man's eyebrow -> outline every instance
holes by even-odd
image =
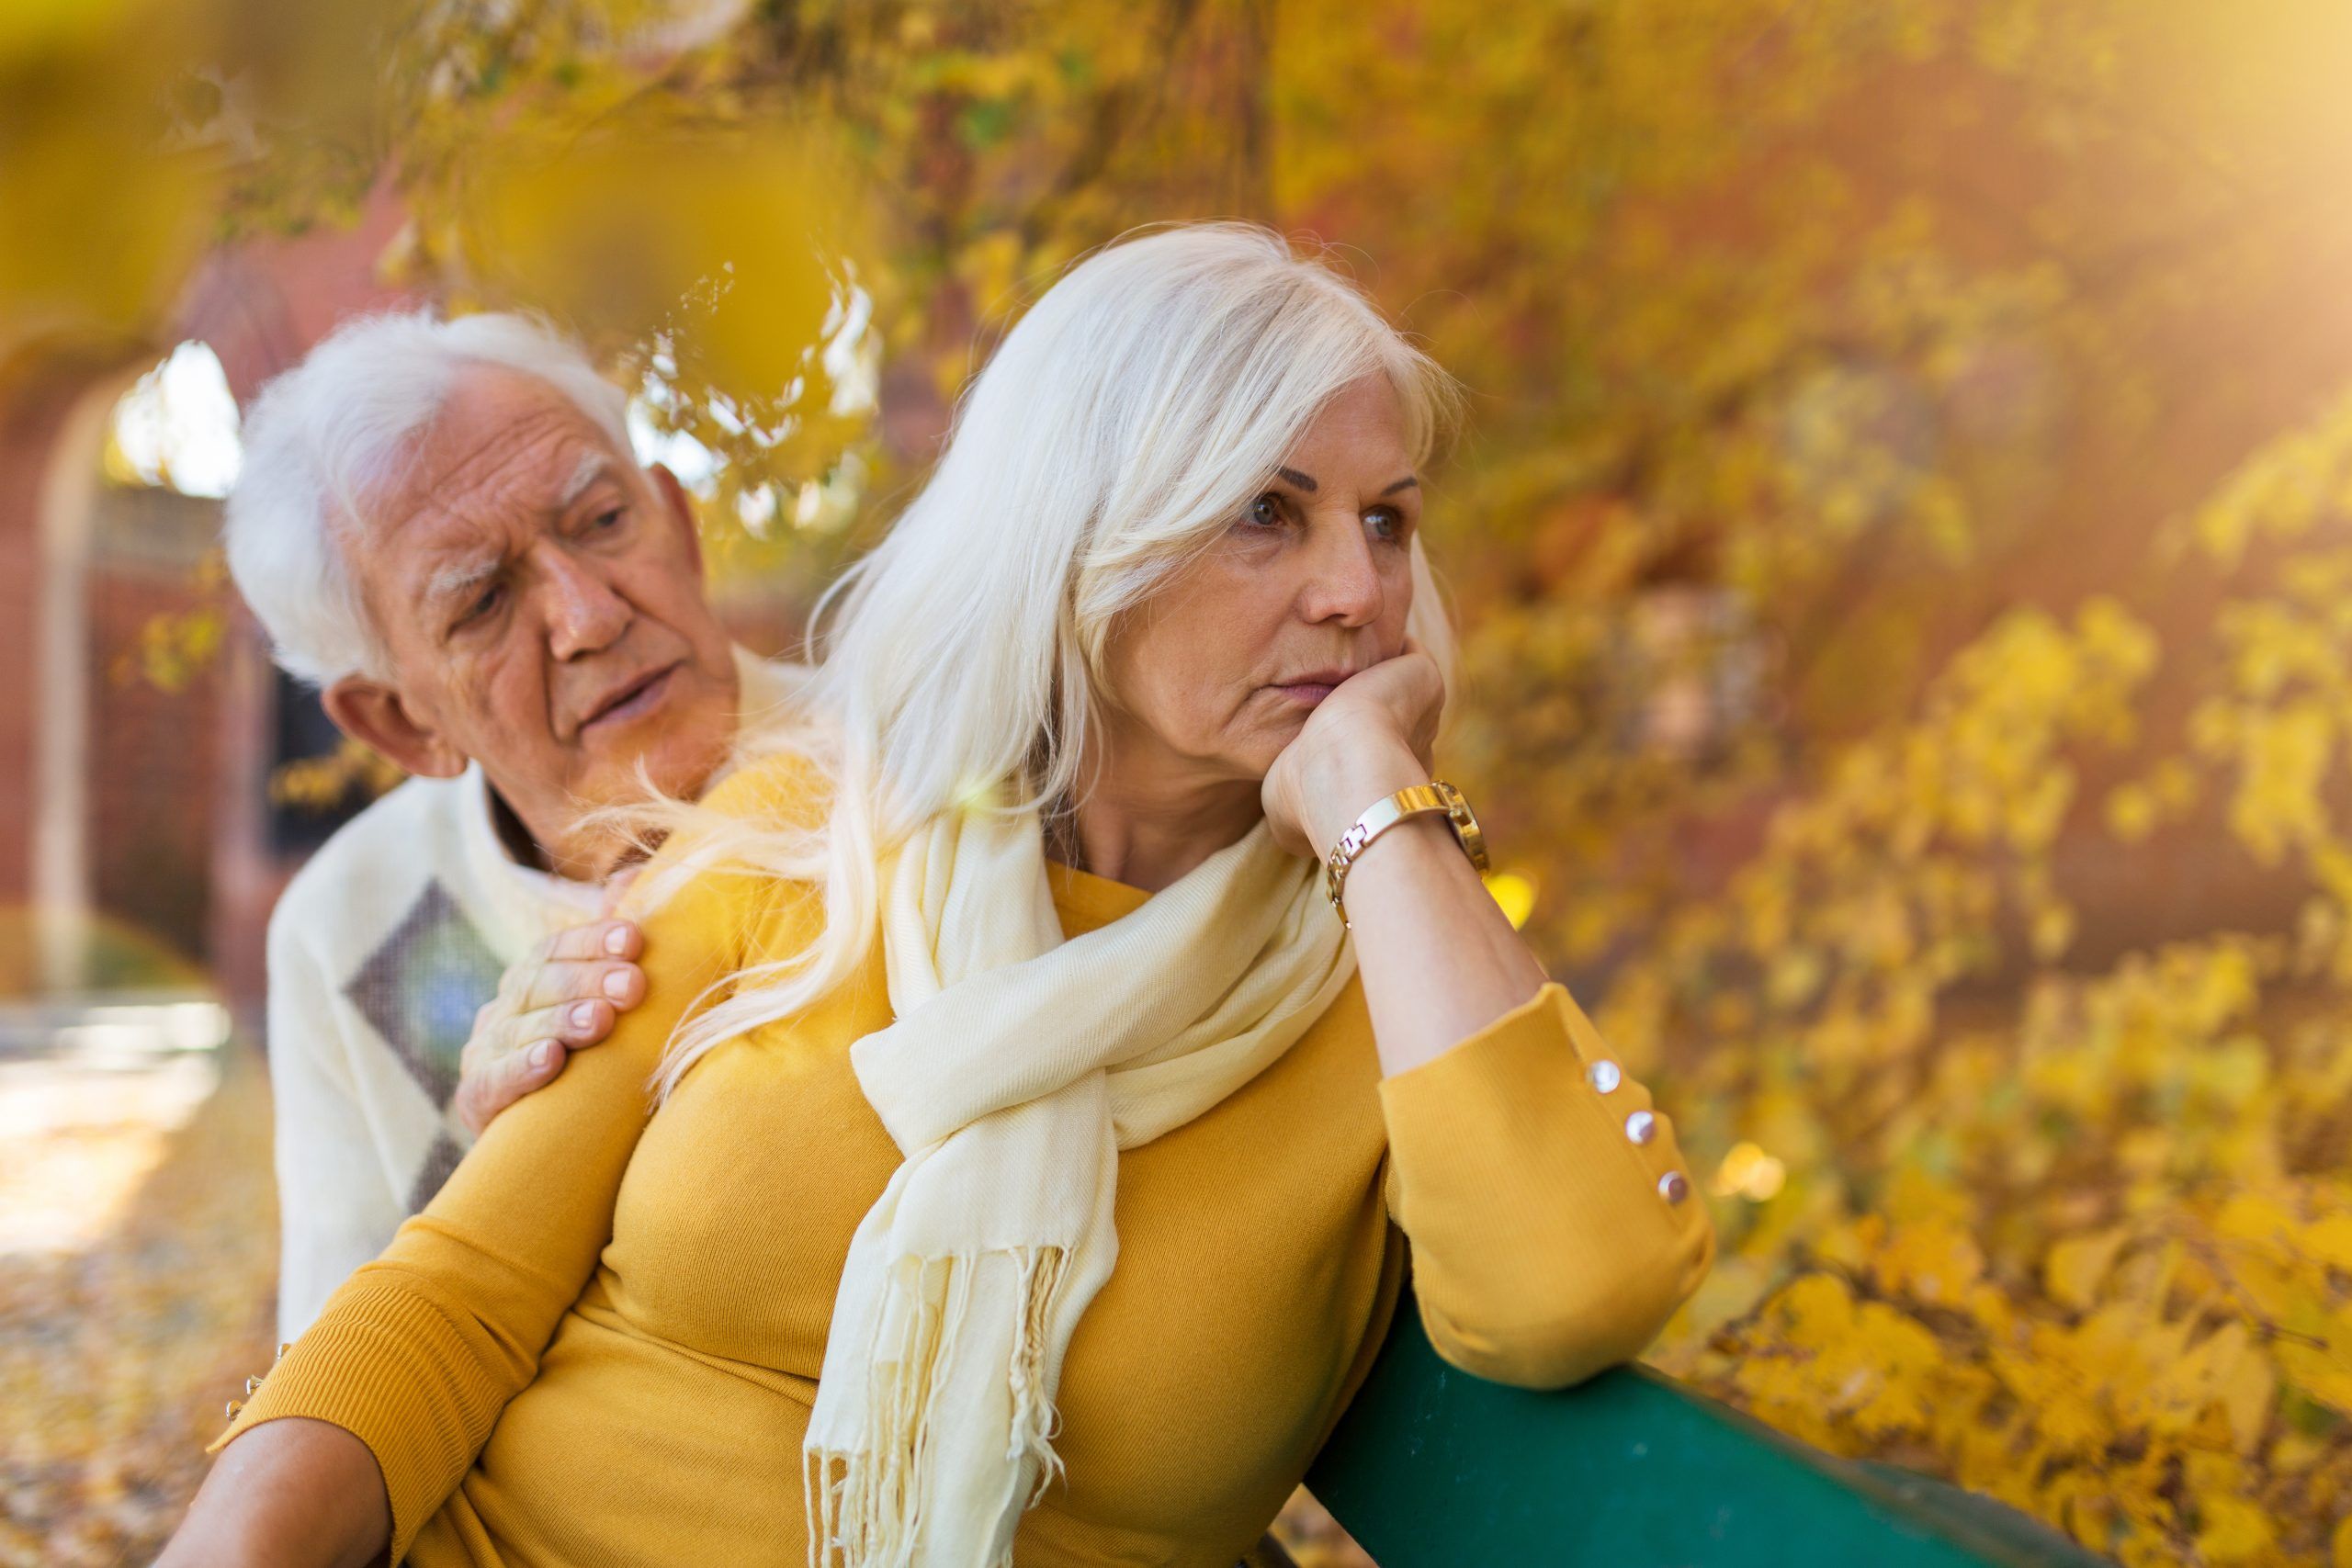
[[[437,604],[467,592],[496,574],[503,564],[497,557],[482,557],[472,560],[454,564],[438,569],[426,582],[424,597],[427,604]]]
[[[605,454],[592,451],[583,455],[573,474],[560,494],[558,500],[559,508],[570,507],[598,479],[611,468],[610,458]]]

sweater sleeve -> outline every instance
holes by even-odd
[[[291,1340],[310,1325],[337,1285],[380,1252],[405,1217],[406,1210],[374,1164],[360,1156],[375,1144],[356,1088],[343,1018],[334,1005],[334,987],[326,965],[305,938],[302,914],[288,899],[270,922],[267,948],[267,1037],[280,1222],[279,1338]]]
[[[1696,1289],[1713,1259],[1714,1231],[1666,1117],[1654,1110],[1648,1091],[1620,1070],[1585,1014],[1561,986],[1549,983],[1532,998],[1431,1060],[1384,1079],[1380,1091],[1391,1145],[1385,1191],[1390,1213],[1409,1240],[1418,1307],[1433,1346],[1452,1364],[1490,1380],[1532,1387],[1564,1387],[1638,1355]]]
[[[534,1378],[543,1350],[589,1279],[608,1239],[620,1180],[652,1110],[650,1082],[674,1026],[697,998],[709,999],[737,970],[775,883],[720,872],[694,876],[643,921],[646,998],[601,1045],[575,1054],[554,1082],[499,1115],[424,1212],[405,1222],[383,1254],[345,1280],[208,1452],[215,1452],[256,1425],[288,1416],[320,1419],[350,1431],[368,1446],[383,1473],[393,1518],[390,1561],[400,1562],[419,1529],[462,1481],[506,1404]],[[741,814],[764,796],[754,775],[738,775],[709,796],[710,807]],[[648,868],[646,886],[677,856],[674,845]]]

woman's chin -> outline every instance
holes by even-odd
[[[1235,771],[1261,782],[1282,754],[1297,738],[1305,727],[1305,714],[1291,719],[1274,718],[1250,727],[1245,734],[1235,738],[1227,753]]]

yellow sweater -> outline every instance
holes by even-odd
[[[878,945],[864,976],[814,1010],[714,1050],[654,1115],[645,1088],[680,1012],[706,986],[808,940],[811,907],[794,888],[740,876],[707,875],[646,921],[647,999],[608,1040],[496,1121],[432,1204],[345,1283],[212,1448],[277,1416],[318,1417],[359,1436],[382,1466],[393,1513],[392,1559],[419,1564],[800,1563],[805,1556],[799,1449],[851,1235],[899,1160],[849,1068],[848,1046],[891,1018]],[[1704,1275],[1714,1237],[1696,1194],[1670,1202],[1658,1183],[1681,1162],[1666,1119],[1638,1145],[1625,1129],[1650,1097],[1630,1078],[1601,1093],[1586,1071],[1605,1051],[1577,1004],[1556,985],[1423,1066],[1383,1080],[1362,991],[1353,983],[1280,1062],[1187,1126],[1119,1156],[1116,1269],[1078,1327],[1058,1389],[1066,1475],[1024,1518],[1015,1548],[1021,1564],[1230,1564],[1257,1540],[1333,1426],[1386,1330],[1408,1252],[1427,1330],[1444,1357],[1476,1374],[1531,1385],[1563,1385],[1637,1354]],[[1069,935],[1118,919],[1149,895],[1081,872],[1054,869],[1055,901]],[[711,796],[722,810],[788,810],[788,770],[739,773]]]

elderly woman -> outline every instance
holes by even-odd
[[[243,1409],[167,1562],[638,1562],[1231,1564],[1259,1538],[1342,1410],[1386,1329],[1409,1255],[1422,1319],[1442,1354],[1479,1376],[1557,1387],[1637,1353],[1703,1276],[1713,1241],[1668,1128],[1484,891],[1475,818],[1428,767],[1450,642],[1420,546],[1421,466],[1444,414],[1449,384],[1346,283],[1261,231],[1217,224],[1155,231],[1078,265],[1014,329],[970,391],[936,475],[826,606],[805,728],[768,735],[700,807],[679,807],[657,865],[641,882],[649,998],[602,1048],[493,1124],[435,1203],[346,1284]]]

